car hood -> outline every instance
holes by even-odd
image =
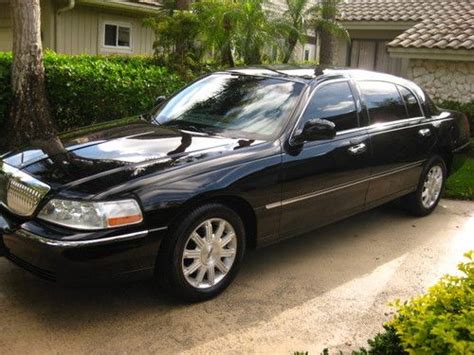
[[[227,138],[192,132],[161,126],[142,121],[120,121],[111,127],[103,128],[94,126],[43,141],[39,141],[30,147],[7,153],[0,157],[4,162],[26,172],[49,185],[56,190],[62,190],[74,187],[82,193],[94,194],[116,185],[141,176],[199,162],[236,151],[258,143],[257,141],[233,138]]]

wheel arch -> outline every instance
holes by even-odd
[[[198,196],[186,202],[180,207],[178,212],[170,222],[171,226],[175,225],[180,222],[188,212],[197,207],[205,204],[216,203],[221,204],[231,209],[242,218],[245,230],[247,248],[255,249],[257,245],[257,218],[254,210],[247,200],[239,196],[226,194],[221,195],[203,196]]]

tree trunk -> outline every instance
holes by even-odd
[[[191,1],[192,0],[176,0],[176,9],[179,10],[188,10],[190,9]]]
[[[336,44],[336,41],[333,34],[326,29],[322,27],[319,31],[320,37],[320,65],[333,65],[334,61],[334,57]],[[332,22],[335,21],[336,11],[332,11],[337,5],[338,1],[334,0],[323,0],[321,6],[326,9],[322,11],[322,16],[324,20]]]
[[[11,10],[13,42],[12,82],[13,100],[9,120],[7,124],[9,143],[10,147],[29,143],[34,140],[43,139],[51,139],[56,133],[52,123],[46,92],[40,26],[40,7],[39,0],[11,0]]]
[[[336,45],[334,36],[326,30],[322,29],[319,33],[320,35],[320,62],[319,60],[320,65],[333,65],[334,59],[335,45]]]
[[[290,34],[288,38],[287,46],[287,50],[283,59],[283,63],[286,64],[288,63],[292,56],[295,48],[298,42],[298,38],[297,35],[293,34]]]
[[[221,49],[221,60],[224,65],[231,67],[235,66],[232,50],[232,23],[229,15],[225,14],[223,18],[223,26],[225,34],[225,40],[223,45]]]

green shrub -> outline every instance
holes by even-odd
[[[470,124],[471,136],[474,136],[474,101],[472,101],[468,103],[463,103],[455,101],[441,101],[437,103],[437,106],[447,109],[459,111],[465,113],[468,118]]]
[[[387,324],[394,328],[400,338],[403,348],[410,353],[423,354],[474,354],[474,250],[465,255],[469,260],[465,263],[459,265],[459,270],[464,274],[460,276],[445,276],[425,294],[404,303],[396,302],[398,311],[394,319]]]
[[[157,66],[152,58],[144,57],[109,56],[95,56],[87,55],[73,56],[61,55],[51,52],[47,52],[44,57],[47,91],[53,117],[60,130],[64,130],[129,116],[141,113],[151,108],[155,98],[160,95],[169,95],[185,84],[178,75],[171,73],[165,68]],[[11,62],[12,58],[11,53],[0,53],[0,119],[8,113],[11,99],[10,78]]]
[[[385,331],[378,334],[372,339],[368,340],[369,349],[362,348],[358,351],[352,352],[352,355],[402,355],[407,354],[404,350],[401,343],[400,338],[397,334],[394,328],[390,326],[384,326]]]

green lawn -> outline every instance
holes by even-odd
[[[464,199],[474,200],[474,137],[471,141],[470,149],[462,155],[456,156],[453,165],[453,169],[459,169],[448,178],[446,185],[445,194],[444,196],[449,198]]]

